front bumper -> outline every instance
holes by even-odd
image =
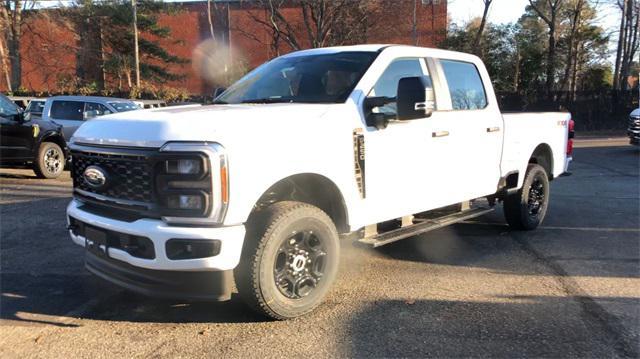
[[[87,252],[85,259],[85,266],[90,272],[99,277],[134,292],[157,298],[203,301],[222,301],[229,300],[231,296],[232,278],[232,271],[174,271],[152,270],[135,267],[121,261]]]
[[[116,248],[105,248],[106,257],[122,262],[135,267],[153,270],[168,271],[221,271],[230,270],[236,267],[240,259],[245,233],[244,225],[240,225],[225,227],[186,227],[170,226],[160,220],[154,219],[141,219],[131,222],[117,220],[101,216],[82,210],[82,203],[74,199],[67,207],[67,215],[77,220],[98,228],[121,233],[149,238],[153,245],[155,255],[153,259],[136,257],[123,250]],[[168,239],[204,239],[220,241],[220,250],[217,255],[205,258],[172,260],[168,258],[165,245]],[[80,235],[76,235],[70,230],[70,235],[73,242],[85,248],[86,238]]]

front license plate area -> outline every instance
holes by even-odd
[[[107,232],[103,231],[89,226],[85,227],[86,249],[90,252],[100,256],[107,257]]]

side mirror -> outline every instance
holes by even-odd
[[[23,111],[18,111],[17,113],[12,116],[12,120],[16,122],[21,123],[28,121],[28,119],[25,115],[25,112]]]
[[[214,90],[213,95],[214,100],[216,98],[226,90],[226,88],[222,87],[216,87]]]
[[[433,89],[425,77],[407,77],[399,80],[397,94],[397,120],[412,120],[431,116],[435,106]]]

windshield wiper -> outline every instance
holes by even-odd
[[[242,103],[258,103],[262,104],[277,103],[292,103],[293,101],[292,99],[280,98],[259,98],[255,99],[243,100]]]
[[[224,101],[218,100],[216,100],[211,103],[213,104],[227,104],[229,103]]]

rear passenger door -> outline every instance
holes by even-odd
[[[81,101],[61,100],[53,100],[50,111],[49,118],[55,122],[63,126],[63,133],[66,139],[70,139],[73,134],[77,129],[83,123],[85,102]]]
[[[497,104],[488,102],[495,97],[492,92],[488,95],[486,88],[490,83],[484,84],[481,73],[474,63],[454,60],[441,59],[434,61],[438,70],[441,83],[441,94],[450,98],[450,109],[438,112],[434,119],[440,129],[447,132],[448,141],[440,151],[446,151],[448,160],[453,162],[453,166],[447,166],[453,171],[454,177],[450,177],[457,201],[461,201],[481,197],[495,193],[500,177],[500,168],[503,134],[503,120]]]

